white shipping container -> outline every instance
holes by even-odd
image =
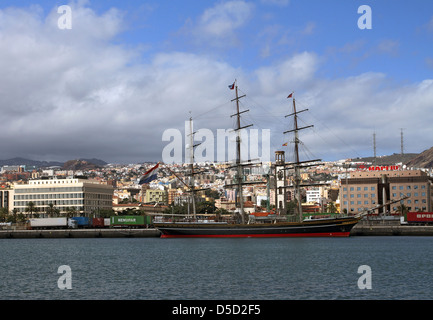
[[[33,227],[67,227],[68,225],[68,219],[64,217],[59,217],[57,218],[34,218],[30,219],[30,226]]]
[[[110,218],[104,218],[104,226],[110,226]]]

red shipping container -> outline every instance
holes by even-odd
[[[96,228],[100,228],[104,227],[104,218],[93,218],[92,221],[92,227]]]
[[[408,212],[407,215],[407,222],[432,222],[433,224],[433,212]]]

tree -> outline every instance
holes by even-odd
[[[408,209],[404,204],[400,204],[397,208],[396,212],[400,214],[401,216],[405,216],[405,218],[409,210]]]
[[[34,203],[35,202],[30,201],[30,203],[29,201],[25,210],[27,212],[30,214],[30,218],[32,218],[34,213],[38,210],[37,209]]]
[[[108,218],[114,215],[115,215],[115,213],[113,209],[100,209],[99,212],[99,217],[102,218]]]
[[[66,213],[66,217],[73,217],[77,216],[77,211],[75,207],[74,206],[70,207],[69,206],[65,208]]]
[[[46,211],[47,215],[50,217],[54,217],[59,215],[60,211],[58,208],[55,208],[53,203],[49,203],[47,208]]]
[[[214,213],[215,209],[216,211],[215,203],[213,202],[208,201],[204,201],[196,204],[196,212],[199,213]]]
[[[208,197],[210,197],[214,199],[219,199],[220,197],[220,193],[216,190],[207,189],[206,191],[205,189],[205,195]]]
[[[9,213],[7,208],[0,208],[0,221],[2,222],[6,222],[6,221],[8,217]]]
[[[292,200],[288,202],[286,208],[287,206],[287,213],[290,214],[294,214],[296,211],[298,207],[298,203],[297,199],[293,199],[295,200]]]
[[[336,206],[334,202],[330,202],[327,206],[327,212],[330,213],[336,213],[337,211],[337,210]]]

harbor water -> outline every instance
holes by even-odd
[[[0,296],[2,300],[95,300],[127,299],[132,300],[288,300],[323,300],[394,299],[424,300],[433,298],[433,283],[430,279],[433,273],[433,237],[350,237],[344,238],[192,239],[129,238],[33,239],[0,239]]]

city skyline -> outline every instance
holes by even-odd
[[[376,136],[377,155],[400,153],[400,133],[403,128],[405,153],[419,153],[431,147],[433,86],[433,4],[419,0],[408,4],[402,1],[364,2],[271,0],[251,1],[147,1],[82,1],[64,2],[24,1],[3,1],[0,7],[0,69],[5,75],[0,83],[3,138],[0,142],[1,159],[20,157],[37,160],[64,161],[80,158],[98,158],[110,163],[136,163],[161,161],[163,148],[169,143],[161,138],[166,129],[184,130],[186,121],[192,116],[197,129],[204,128],[213,131],[234,128],[230,115],[234,113],[233,92],[227,87],[236,79],[240,89],[246,96],[242,101],[242,109],[250,109],[244,120],[260,130],[271,129],[271,161],[274,150],[290,151],[282,145],[291,140],[281,133],[291,128],[285,116],[291,112],[291,100],[286,97],[293,91],[299,109],[309,108],[300,118],[303,124],[315,126],[302,132],[301,138],[312,157],[330,161],[348,158],[373,156],[373,132]],[[71,28],[60,28],[63,11],[57,12],[62,4],[71,9]],[[360,29],[367,12],[358,12],[362,4],[371,8],[371,28]]]

